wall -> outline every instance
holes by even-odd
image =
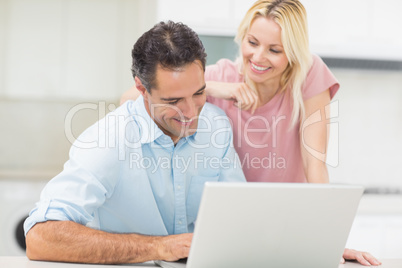
[[[135,41],[142,32],[149,27],[152,16],[151,9],[146,5],[145,1],[135,0],[112,1],[112,0],[87,1],[41,0],[34,1],[22,0],[1,1],[1,9],[4,14],[1,27],[4,33],[2,42],[4,62],[2,96],[6,98],[53,99],[118,99],[121,94],[132,82],[130,71],[130,64],[131,60],[130,51]]]
[[[311,48],[313,52],[328,57],[332,56],[343,57],[402,60],[402,36],[398,34],[399,30],[398,26],[402,24],[402,16],[398,15],[402,7],[402,2],[397,0],[383,0],[380,5],[375,0],[334,0],[300,0],[307,10]],[[230,36],[234,35],[241,20],[255,0],[221,0],[217,1],[209,0],[203,1],[201,6],[197,0],[158,0],[158,19],[172,19],[182,21],[192,27],[199,33],[205,35],[218,35]],[[197,15],[194,17],[194,7],[197,7]]]
[[[101,118],[118,104],[121,94],[133,85],[133,79],[131,73],[131,49],[137,38],[155,23],[155,0],[36,0],[0,0],[0,7],[0,179],[19,178],[50,178],[62,169],[62,164],[66,161],[71,141],[66,138],[66,116],[78,105],[87,103],[98,105],[107,109],[82,109],[74,115],[70,128],[75,137],[91,124]]]
[[[400,103],[402,99],[402,71],[380,71],[332,69],[342,87],[334,99],[339,101],[339,118],[333,119],[339,123],[339,165],[329,168],[330,176],[335,182],[360,183],[370,187],[398,188],[402,190],[402,157],[399,153],[402,149],[402,126],[401,122],[402,114],[402,107]]]

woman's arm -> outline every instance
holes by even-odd
[[[220,99],[234,100],[234,105],[243,110],[247,110],[251,109],[252,114],[258,106],[258,96],[247,84],[243,83],[232,83],[224,82],[206,81],[206,92],[207,96],[209,96]]]
[[[53,261],[84,263],[106,263],[110,264],[143,262],[153,260],[161,260],[174,261],[188,256],[192,238],[192,234],[187,234],[164,236],[149,236],[134,234],[114,234],[92,229],[71,221],[46,221],[48,222],[37,223],[33,228],[29,230],[26,237],[27,249],[27,257],[32,260]]]
[[[305,117],[300,130],[300,142],[303,164],[306,177],[308,182],[313,183],[329,183],[329,178],[326,163],[327,147],[329,132],[329,109],[330,97],[329,90],[327,90],[309,99],[304,102],[305,110]]]
[[[247,110],[251,109],[252,112],[254,112],[258,105],[258,96],[244,83],[232,83],[222,82],[206,81],[206,92],[207,96],[209,96],[220,99],[234,100],[236,106],[243,110]],[[129,100],[135,100],[139,97],[140,93],[137,88],[134,86],[122,94],[120,101],[120,105]]]
[[[136,87],[135,84],[134,86],[125,92],[123,94],[120,100],[120,105],[121,105],[128,100],[135,100],[140,96],[140,92],[139,91]]]

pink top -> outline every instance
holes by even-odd
[[[287,90],[284,94],[278,94],[264,106],[260,107],[252,114],[248,111],[243,111],[234,106],[232,101],[207,97],[208,102],[212,103],[223,109],[231,121],[233,129],[234,146],[240,158],[243,170],[248,181],[255,182],[307,182],[302,162],[299,137],[299,124],[289,130],[291,115],[291,99]],[[339,88],[339,83],[320,57],[313,55],[313,63],[302,89],[303,99],[306,100],[330,88],[331,100]],[[238,73],[237,65],[230,60],[224,59],[206,68],[205,81],[234,82],[244,82],[243,76]]]

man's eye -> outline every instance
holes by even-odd
[[[173,101],[167,103],[170,105],[174,105],[178,103],[178,100]]]
[[[199,92],[198,92],[193,95],[203,95],[204,94],[204,90]]]

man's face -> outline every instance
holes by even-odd
[[[146,91],[143,93],[145,105],[148,112],[158,126],[166,135],[170,136],[175,144],[181,138],[194,134],[197,129],[198,123],[198,117],[206,100],[204,74],[202,66],[199,60],[189,64],[177,71],[167,70],[158,66],[156,73],[156,82],[157,88],[152,88],[150,94]]]

